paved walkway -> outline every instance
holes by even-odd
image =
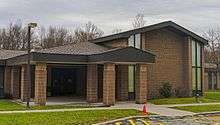
[[[179,104],[165,105],[161,105],[159,106],[166,107],[171,107],[184,106],[194,106],[207,105],[220,105],[220,103],[218,102],[216,103],[199,103],[185,104]]]
[[[167,106],[160,105],[156,105],[149,103],[147,104],[148,112],[149,112],[164,116],[182,116],[193,115],[197,113],[195,113],[186,111],[178,110],[166,107]],[[121,102],[122,103],[118,103],[114,106],[110,107],[111,108],[122,108],[120,109],[127,108],[136,109],[142,111],[143,109],[143,104],[137,104],[133,103]]]
[[[9,113],[20,113],[43,112],[56,112],[73,111],[90,110],[95,110],[112,109],[134,109],[142,111],[143,109],[143,104],[136,104],[133,102],[119,102],[114,106],[108,107],[104,107],[88,108],[84,108],[66,109],[58,109],[40,110],[33,110],[15,111],[0,111],[0,114]],[[203,105],[207,105],[220,104],[220,103],[209,103],[189,104],[185,104],[167,105],[156,105],[149,103],[147,105],[148,112],[154,113],[163,116],[169,116],[173,117],[178,116],[182,116],[195,115],[196,113],[185,111],[170,108],[168,107],[183,106],[190,106]]]

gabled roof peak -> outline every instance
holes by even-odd
[[[163,22],[147,26],[145,26],[141,28],[134,29],[127,31],[111,35],[102,37],[91,41],[91,42],[95,43],[99,43],[108,41],[116,39],[124,38],[128,38],[130,35],[134,34],[141,33],[149,31],[156,30],[167,27],[171,27],[183,33],[184,34],[185,34],[192,37],[200,42],[205,43],[203,44],[207,44],[208,42],[207,40],[193,32],[179,25],[172,21],[165,21]]]

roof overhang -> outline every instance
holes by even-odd
[[[134,48],[135,47],[126,47],[124,48],[120,48],[109,50],[105,52],[97,54],[87,55],[79,55],[65,54],[61,54],[41,53],[33,52],[32,51],[30,60],[32,64],[33,64],[37,62],[54,63],[73,63],[78,64],[83,63],[81,64],[90,63],[104,63],[108,62],[119,63],[130,63],[128,64],[137,63],[154,63],[155,61],[155,55],[150,52]],[[27,64],[27,54],[25,55],[23,55],[12,58],[6,60],[6,65],[13,66],[11,65],[16,65]]]
[[[125,47],[127,48],[122,48],[113,50],[98,54],[90,55],[88,59],[88,62],[106,62],[123,63],[154,63],[155,61],[155,55],[150,52],[137,49],[133,47]]]

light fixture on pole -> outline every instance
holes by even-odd
[[[37,23],[29,23],[28,26],[28,32],[27,36],[28,34],[27,49],[28,54],[27,65],[27,82],[28,80],[27,85],[28,83],[27,88],[27,108],[30,108],[30,104],[28,103],[30,103],[31,91],[30,93],[31,89],[31,73],[30,58],[30,54],[31,48],[30,44],[31,38],[31,28],[33,28],[37,27]]]

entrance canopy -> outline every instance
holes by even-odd
[[[54,63],[79,63],[83,64],[92,63],[103,63],[107,62],[122,63],[154,63],[155,61],[155,55],[148,51],[141,50],[136,48],[132,47],[117,48],[111,49],[88,42],[83,42],[79,43],[76,43],[68,45],[56,47],[53,48],[36,51],[31,52],[31,63],[39,62]],[[26,54],[15,57],[6,60],[6,65],[13,65],[26,64],[27,60],[27,54]]]

